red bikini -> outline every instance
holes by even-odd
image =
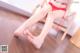
[[[68,8],[61,8],[57,7],[53,4],[50,2],[49,3],[52,8],[52,11],[59,10],[67,11],[65,10]],[[62,4],[67,6],[67,4],[62,3]]]

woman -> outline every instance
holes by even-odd
[[[72,0],[50,0],[49,2],[45,2],[42,7],[38,7],[37,9],[31,17],[26,21],[15,31],[15,35],[18,36],[25,36],[35,47],[39,49],[42,45],[44,41],[46,36],[47,36],[49,30],[52,26],[53,22],[55,18],[65,18],[63,17],[67,15],[67,8],[68,8],[71,1]],[[30,34],[28,30],[27,31],[28,27],[29,27],[41,20],[46,16],[47,14],[45,25],[43,28],[41,32],[38,36],[34,36],[31,34]],[[27,34],[28,32],[28,36]]]

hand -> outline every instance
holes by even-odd
[[[31,34],[29,30],[25,30],[27,31],[24,31],[24,33],[28,40],[38,49],[41,47],[44,41],[40,36],[35,36]]]

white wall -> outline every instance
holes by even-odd
[[[0,0],[0,6],[4,8],[8,9],[12,11],[17,12],[24,15],[30,16],[33,10],[37,4],[39,4],[40,1],[38,0]]]
[[[71,12],[76,12],[76,15],[74,19],[74,22],[75,23],[74,26],[72,27],[74,29],[70,30],[70,34],[73,35],[80,26],[80,0],[73,0],[73,2],[72,5],[71,5],[70,10]],[[74,28],[73,27],[74,27]]]

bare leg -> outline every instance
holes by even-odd
[[[54,21],[53,16],[51,12],[48,14],[48,16],[46,20],[45,26],[44,26],[42,31],[40,35],[36,37],[37,36],[30,35],[28,36],[28,40],[37,48],[39,49],[42,45],[46,36],[47,36],[49,30],[52,26],[53,22],[53,19]]]
[[[39,7],[32,16],[19,27],[14,33],[15,35],[19,35],[23,34],[23,32],[27,27],[31,26],[37,22],[45,17],[48,12],[50,8],[50,5],[49,7],[46,3],[43,7],[44,8]]]
[[[71,27],[73,23],[73,20],[76,14],[74,11],[71,15],[66,17],[66,20],[67,18],[70,20],[67,20],[69,22],[69,25],[67,29],[66,28],[66,32],[65,30],[64,33],[61,39],[61,40],[65,40],[63,39],[67,36],[66,35]],[[70,18],[71,19],[69,19],[69,18]]]
[[[40,48],[44,41],[45,37],[46,37],[48,32],[52,25],[53,20],[54,21],[53,17],[56,18],[55,16],[57,15],[56,13],[54,17],[54,14],[52,18],[51,14],[50,16],[48,15],[45,25],[40,35],[36,37],[32,35],[27,36],[29,41],[37,48]],[[60,7],[61,7],[61,6],[60,5]],[[59,12],[59,11],[58,10],[58,12]],[[59,17],[59,14],[58,15]],[[62,15],[63,15],[63,14],[62,13]],[[38,14],[38,16],[39,16],[39,15]]]

